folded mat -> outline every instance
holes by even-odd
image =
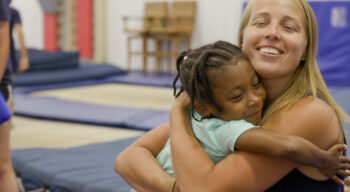
[[[77,51],[70,51],[72,52],[64,51],[54,51],[56,52],[48,51],[44,51],[32,49],[28,49],[28,54],[30,65],[29,69],[26,72],[54,70],[66,68],[74,68],[78,67],[79,63],[79,52]],[[20,54],[21,53],[17,52],[18,61],[20,58]]]
[[[130,129],[145,130],[149,130],[163,123],[168,122],[169,118],[169,110],[163,110],[129,107],[104,105],[64,100],[58,98],[26,95],[14,95],[15,108],[14,110],[16,115],[52,120],[56,120],[81,123],[118,127],[122,127]]]
[[[58,83],[52,84],[36,85],[24,86],[16,86],[13,88],[14,94],[29,94],[36,91],[48,90],[64,88],[77,87],[102,84],[109,83],[110,83],[108,76],[107,78],[92,79],[79,81],[67,82]]]
[[[22,180],[26,189],[29,190],[45,187],[51,189],[51,191],[63,191],[86,192],[125,192],[130,191],[130,187],[128,185],[118,174],[114,172],[114,161],[118,154],[139,137],[134,137],[127,139],[119,140],[111,142],[87,145],[86,146],[64,149],[47,149],[43,148],[27,149],[16,149],[12,150],[12,160],[14,168],[17,174],[21,176]]]
[[[98,78],[67,82],[54,82],[54,84],[32,84],[29,82],[25,82],[24,79],[19,81],[20,85],[16,84],[14,88],[14,94],[27,94],[36,91],[47,90],[72,87],[92,85],[112,83],[127,84],[163,87],[172,87],[173,80],[175,75],[167,74],[157,74],[149,73],[145,74],[138,72],[129,72],[127,73],[118,73],[116,74]],[[30,75],[33,82],[36,76]],[[180,87],[181,83],[177,82],[177,87]]]
[[[56,70],[46,71],[30,72],[18,74],[14,82],[15,86],[26,86],[45,85],[59,83],[64,83],[94,79],[104,78],[108,76],[115,75],[125,74],[126,71],[115,66],[107,64],[92,64],[84,63],[75,68],[68,68]]]

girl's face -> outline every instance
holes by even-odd
[[[218,105],[222,107],[223,112],[218,112],[216,107],[210,105],[206,106],[209,113],[221,119],[229,121],[230,120],[238,120],[243,119],[254,124],[258,124],[261,119],[261,113],[266,95],[265,91],[258,77],[250,63],[248,61],[241,59],[235,64],[229,64],[224,66],[221,70],[217,72],[212,76],[214,80],[211,80],[213,89],[212,89],[214,98]]]
[[[244,51],[248,56],[252,64],[257,72],[263,80],[274,79],[284,77],[290,78],[293,74],[306,52],[307,41],[304,17],[299,7],[291,0],[256,0],[252,6],[251,15],[243,35],[243,42],[242,46]]]

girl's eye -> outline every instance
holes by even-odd
[[[231,100],[235,100],[233,101],[239,100],[242,96],[244,94],[241,93],[236,95],[235,94],[232,98],[231,96]]]
[[[253,87],[255,88],[259,88],[261,86],[261,82],[259,81],[255,81],[257,82],[253,83]]]

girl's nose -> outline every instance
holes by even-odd
[[[254,107],[259,105],[261,102],[261,97],[258,95],[254,93],[250,93],[252,94],[249,94],[248,106],[250,107]]]

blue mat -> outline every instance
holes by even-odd
[[[104,78],[108,76],[115,75],[125,74],[126,71],[114,66],[106,64],[90,64],[84,63],[86,64],[81,64],[76,68],[68,68],[57,70],[48,71],[30,72],[17,75],[13,85],[18,86],[26,86],[47,85],[59,83],[70,83],[76,81],[81,81],[95,79]]]
[[[79,52],[77,51],[68,52],[66,51],[56,51],[54,52],[38,50],[33,49],[29,49],[28,54],[30,65],[29,69],[25,72],[43,71],[54,70],[68,68],[74,68],[78,67],[79,63]],[[17,52],[18,61],[20,58],[20,54],[21,53]]]
[[[113,170],[115,159],[120,152],[137,139],[138,138],[132,138],[128,139],[120,140],[110,142],[90,145],[66,149],[46,149],[42,148],[30,149],[23,149],[12,150],[12,161],[16,173],[20,175],[26,189],[31,190],[46,187],[52,191],[97,192],[127,192],[131,189],[127,183]]]
[[[64,88],[77,87],[87,86],[92,85],[96,85],[100,84],[111,83],[108,79],[108,76],[107,78],[103,78],[86,80],[69,82],[57,83],[53,84],[41,85],[21,86],[15,86],[13,90],[15,95],[20,94],[28,94],[36,91],[49,90]]]
[[[168,122],[169,118],[169,111],[165,110],[161,110],[115,106],[103,105],[80,102],[69,101],[51,97],[42,97],[26,95],[14,95],[15,108],[14,110],[16,115],[52,120],[56,120],[70,122],[83,123],[115,127],[121,127],[131,129],[143,130],[147,131],[161,124]]]
[[[55,81],[50,83],[50,81],[46,83],[41,83],[40,77],[35,75],[29,75],[29,80],[25,78],[17,80],[17,84],[14,88],[14,94],[28,94],[36,91],[56,89],[63,88],[83,86],[102,84],[113,83],[130,84],[137,85],[152,86],[167,87],[171,87],[174,79],[174,74],[159,74],[149,73],[145,74],[141,72],[128,72],[130,73],[123,72],[112,75],[105,76],[97,78],[94,78],[93,75],[95,73],[94,71],[89,75],[93,78],[86,77],[81,78],[86,80],[80,80],[68,82],[63,77],[59,77],[59,79],[63,79],[64,82],[59,82],[62,80]],[[178,82],[176,87],[180,87],[180,82]],[[42,78],[47,78],[51,76],[46,75]],[[40,82],[40,83],[36,84],[35,82]]]
[[[151,86],[172,87],[175,76],[174,74],[164,73],[151,73],[135,72],[131,72],[125,75],[111,76],[109,80],[112,81],[110,82],[129,84],[134,84],[150,86]],[[180,84],[178,81],[177,85],[179,88]]]

